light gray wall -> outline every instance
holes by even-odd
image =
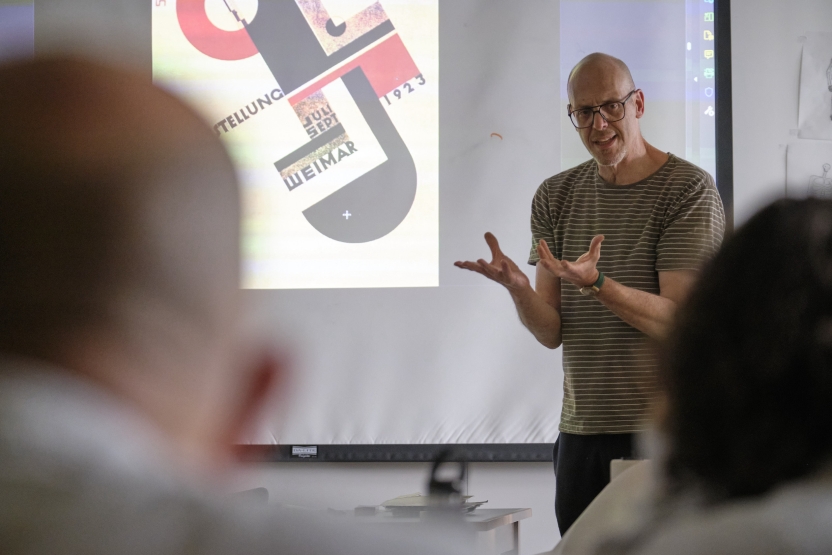
[[[785,195],[786,168],[786,147],[789,141],[796,139],[800,66],[802,47],[801,36],[814,31],[832,31],[832,3],[828,0],[797,0],[785,2],[778,0],[732,0],[732,46],[735,224],[740,225],[765,203]]]

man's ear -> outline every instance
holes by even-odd
[[[645,100],[643,92],[639,89],[636,93],[636,97],[635,101],[636,105],[636,118],[639,119],[644,115],[645,109]]]
[[[262,349],[255,356],[248,359],[249,363],[241,371],[241,377],[244,381],[239,390],[240,394],[236,400],[236,404],[232,408],[230,423],[224,438],[227,448],[231,449],[249,433],[258,422],[268,401],[277,398],[281,394],[286,382],[286,366],[281,357],[271,349]]]
[[[570,102],[567,106],[567,117],[571,117],[569,115],[571,112],[571,106],[572,108],[571,100]],[[576,132],[580,132],[580,130],[573,126],[573,128]],[[571,125],[571,120],[570,123]]]

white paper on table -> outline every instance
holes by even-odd
[[[832,141],[799,140],[789,144],[787,150],[787,178],[786,193],[788,198],[804,198],[810,196],[821,198],[832,198]]]
[[[832,140],[832,32],[808,33],[803,48],[800,82],[798,124],[800,138],[811,139]]]
[[[389,500],[385,501],[380,505],[383,507],[412,507],[416,506],[421,507],[431,505],[431,496],[418,493],[412,493],[410,494],[401,495]],[[473,496],[467,495],[460,497],[465,502]]]

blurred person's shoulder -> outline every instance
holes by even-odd
[[[320,555],[425,554],[467,553],[471,544],[460,530],[430,530],[424,527],[403,533],[386,531],[378,526],[355,525],[356,520],[270,506],[248,506],[226,499],[203,480],[179,473],[162,440],[141,417],[116,399],[77,378],[36,363],[0,360],[0,550],[4,555],[61,553],[180,554],[315,553]]]
[[[177,475],[160,435],[127,405],[82,379],[39,362],[17,359],[3,359],[0,364],[0,524],[1,552],[34,554],[63,552],[84,553],[114,552],[125,553],[153,552],[168,553],[170,547],[181,544],[205,503],[185,479]]]
[[[675,554],[682,555],[769,555],[791,553],[819,554],[832,552],[832,528],[829,524],[832,513],[832,474],[829,473],[784,486],[762,497],[731,502],[714,508],[703,507],[692,513],[680,514],[665,521],[657,521],[651,531],[645,534],[644,541],[627,553],[641,555]]]

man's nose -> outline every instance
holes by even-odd
[[[593,128],[598,130],[602,130],[606,128],[608,124],[604,117],[601,115],[600,111],[595,111],[593,114]]]

